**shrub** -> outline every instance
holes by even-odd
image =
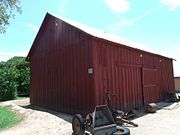
[[[30,72],[29,63],[25,61],[24,57],[23,59],[20,60],[22,61],[17,62],[15,66],[17,70],[18,74],[17,80],[16,81],[18,85],[17,86],[17,91],[19,96],[29,96],[29,92],[30,78]]]
[[[1,101],[15,99],[17,95],[17,82],[16,84],[17,73],[16,69],[12,68],[14,67],[9,67],[11,66],[4,63],[2,63],[0,67],[0,99]]]
[[[24,57],[15,57],[5,62],[1,62],[0,65],[0,101],[5,100],[9,100],[14,99],[18,96],[16,95],[23,96],[29,96],[29,91],[30,75],[30,71],[29,64],[30,63],[26,62]]]

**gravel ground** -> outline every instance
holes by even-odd
[[[29,105],[29,98],[26,99],[9,101],[7,102],[2,102],[1,101],[0,106],[8,105],[12,105],[15,110],[25,115],[25,120],[23,121],[19,124],[14,127],[0,131],[0,135],[72,135],[71,122],[72,117],[69,115],[52,111],[46,109],[35,107]],[[138,111],[138,116],[140,116],[132,121],[136,123],[140,126],[138,127],[133,127],[129,125],[124,125],[129,128],[131,132],[131,135],[180,135],[180,117],[179,119],[180,113],[180,104],[178,103],[173,103],[173,104],[162,102],[163,103],[158,103],[158,107],[159,109],[156,113],[152,114],[147,114],[142,111]]]
[[[159,108],[157,112],[153,114],[148,114],[142,113],[142,111],[139,113],[141,117],[138,118],[132,121],[138,123],[139,127],[137,128],[130,127],[131,133],[131,135],[180,135],[180,103],[176,103],[170,104],[172,103],[166,103],[162,102],[157,104],[158,108]]]
[[[71,135],[72,133],[71,123],[70,122],[72,118],[70,115],[65,114],[52,111],[49,110],[36,107],[33,107],[29,105],[29,98],[27,99],[16,100],[0,103],[1,106],[8,105],[12,105],[15,110],[20,112],[20,113],[25,115],[25,120],[23,121],[19,124],[14,127],[10,128],[11,129],[6,129],[0,132],[0,135]]]

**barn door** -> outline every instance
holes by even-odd
[[[157,69],[144,68],[142,69],[142,73],[143,89],[143,95],[144,105],[145,105],[152,102],[157,102],[158,100],[158,90],[159,92],[158,84],[157,73]]]

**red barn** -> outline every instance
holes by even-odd
[[[156,54],[145,51],[135,48],[137,44],[134,43],[122,38],[103,32],[88,27],[65,19],[60,19],[47,13],[28,55],[27,58],[30,62],[30,102],[32,104],[68,113],[85,113],[93,110],[96,105],[108,103],[106,95],[107,91],[114,95],[112,98],[112,102],[113,106],[124,110],[141,107],[150,102],[155,102],[163,100],[166,98],[166,92],[170,90],[174,91],[174,84],[172,59]]]

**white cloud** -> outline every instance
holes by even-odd
[[[39,28],[39,27],[33,24],[29,23],[25,23],[25,25],[35,32],[38,32]]]
[[[38,32],[39,28],[40,27],[35,25],[35,24],[27,22],[19,22],[19,24],[24,25],[22,26],[28,27],[28,28],[36,33]]]
[[[123,28],[127,26],[131,26],[135,23],[134,22],[133,20],[127,20],[123,18],[120,18],[122,19],[118,22],[113,24],[109,27],[111,31],[118,31]]]
[[[60,15],[63,15],[69,3],[69,0],[64,0],[60,1],[61,2],[57,5],[61,5],[57,8],[59,8],[59,11]]]
[[[113,12],[122,13],[127,12],[130,8],[130,4],[129,0],[105,0],[105,2],[111,10],[115,11]]]
[[[118,31],[123,28],[128,26],[132,26],[138,21],[154,13],[162,8],[163,7],[158,7],[156,8],[155,8],[149,11],[146,11],[146,12],[131,19],[127,19],[121,18],[122,19],[118,22],[113,24],[109,27],[111,31]]]
[[[160,1],[163,5],[167,6],[169,11],[173,11],[180,7],[180,0],[160,0]]]
[[[0,51],[0,63],[2,61],[6,61],[15,56],[21,56],[26,57],[28,53],[28,51],[22,51],[12,52]]]

